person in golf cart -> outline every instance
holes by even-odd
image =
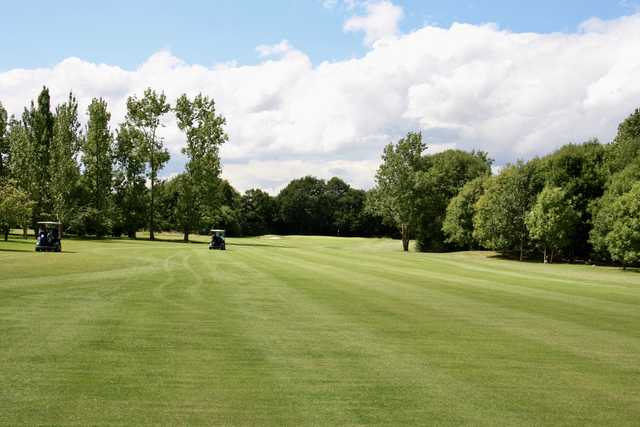
[[[215,249],[226,250],[225,235],[225,230],[215,229],[211,230],[212,236],[211,241],[209,245],[209,249]]]
[[[36,237],[36,244],[35,251],[48,251],[61,252],[61,223],[57,222],[38,222],[38,231]]]

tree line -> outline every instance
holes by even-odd
[[[147,230],[153,241],[156,231],[181,231],[187,242],[191,233],[207,234],[211,228],[225,228],[231,236],[270,234],[321,234],[347,236],[381,236],[395,234],[393,227],[383,224],[380,217],[365,209],[366,191],[352,188],[338,177],[326,181],[309,176],[294,180],[275,197],[259,189],[251,189],[240,195],[221,175],[219,147],[229,139],[224,129],[226,119],[216,112],[214,101],[207,96],[179,97],[173,106],[169,104],[164,94],[147,88],[142,98],[128,97],[126,116],[113,132],[110,127],[111,116],[105,99],[93,99],[88,107],[86,127],[80,124],[78,103],[73,95],[52,110],[49,92],[46,86],[20,117],[9,116],[0,102],[0,227],[7,240],[10,228],[34,227],[37,221],[50,220],[61,221],[66,233],[82,236],[127,236],[134,239],[138,230]],[[160,179],[158,175],[171,157],[158,133],[166,114],[174,113],[185,140],[182,152],[187,160],[183,172],[168,179]]]
[[[415,238],[419,250],[434,250],[491,249],[523,260],[528,257],[540,257],[547,263],[558,259],[609,262],[627,266],[640,264],[640,109],[622,122],[612,143],[603,145],[595,139],[582,144],[569,144],[546,156],[507,165],[496,174],[491,173],[492,162],[485,153],[451,150],[431,155],[424,155],[427,148],[420,134],[411,133],[396,143],[386,146],[376,176],[376,185],[369,195],[367,206],[382,215],[387,224],[392,224],[401,232],[404,250],[408,250],[409,238]]]
[[[400,238],[405,251],[413,238],[419,251],[438,251],[488,249],[521,259],[539,257],[550,263],[557,259],[613,262],[626,266],[640,263],[640,109],[623,121],[613,142],[605,145],[594,139],[581,144],[568,144],[548,155],[510,164],[492,174],[492,161],[484,151],[449,150],[430,155],[420,133],[411,133],[384,148],[373,188],[367,191],[352,188],[337,176],[327,181],[310,176],[294,179],[274,197],[258,188],[239,194],[228,181],[221,179],[220,146],[228,141],[225,118],[216,111],[214,100],[206,96],[180,97],[173,106],[168,103],[164,94],[147,88],[142,97],[128,97],[126,116],[114,132],[110,128],[110,114],[105,100],[95,98],[88,107],[86,127],[80,126],[78,104],[72,94],[52,111],[47,87],[19,118],[9,117],[0,103],[0,227],[7,236],[9,228],[33,226],[37,220],[60,220],[69,234],[135,237],[138,230],[147,230],[152,240],[158,230],[181,231],[187,242],[191,233],[206,233],[212,228],[225,228],[230,235],[297,234],[347,236],[388,236]],[[170,157],[158,132],[168,113],[173,112],[186,141],[182,150],[187,162],[183,172],[166,180],[158,177]]]

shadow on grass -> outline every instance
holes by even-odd
[[[22,253],[35,252],[34,250],[18,249],[10,249],[0,248],[0,252],[5,252]]]

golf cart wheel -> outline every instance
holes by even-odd
[[[221,247],[221,250],[226,250],[226,245],[223,244]]]

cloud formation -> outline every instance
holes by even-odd
[[[609,21],[594,19],[584,23],[575,34],[512,33],[492,25],[453,24],[450,28],[427,26],[411,32],[377,40],[363,57],[314,65],[306,55],[285,41],[277,45],[257,48],[264,60],[256,65],[219,64],[211,68],[185,62],[166,51],[158,52],[134,70],[69,58],[50,68],[9,70],[0,74],[0,99],[10,112],[18,114],[45,84],[51,89],[54,102],[62,102],[72,89],[84,109],[94,96],[106,98],[113,114],[112,129],[124,118],[126,96],[140,94],[149,86],[164,90],[172,102],[182,93],[194,95],[201,91],[214,97],[219,111],[227,117],[230,141],[222,150],[224,175],[241,190],[258,186],[275,192],[292,178],[311,173],[323,177],[338,175],[357,186],[370,187],[383,145],[412,130],[421,130],[432,151],[450,147],[486,150],[499,164],[548,152],[568,142],[582,142],[594,136],[609,142],[619,122],[640,105],[640,14]],[[179,151],[185,140],[169,116],[162,134],[175,159],[164,173],[168,175],[181,168]]]
[[[365,33],[364,44],[371,47],[376,41],[395,36],[399,33],[398,26],[404,15],[402,8],[386,0],[374,3],[367,3],[365,6],[366,10],[366,14],[361,16],[353,16],[345,22],[343,27],[346,32],[355,32],[362,31]]]

